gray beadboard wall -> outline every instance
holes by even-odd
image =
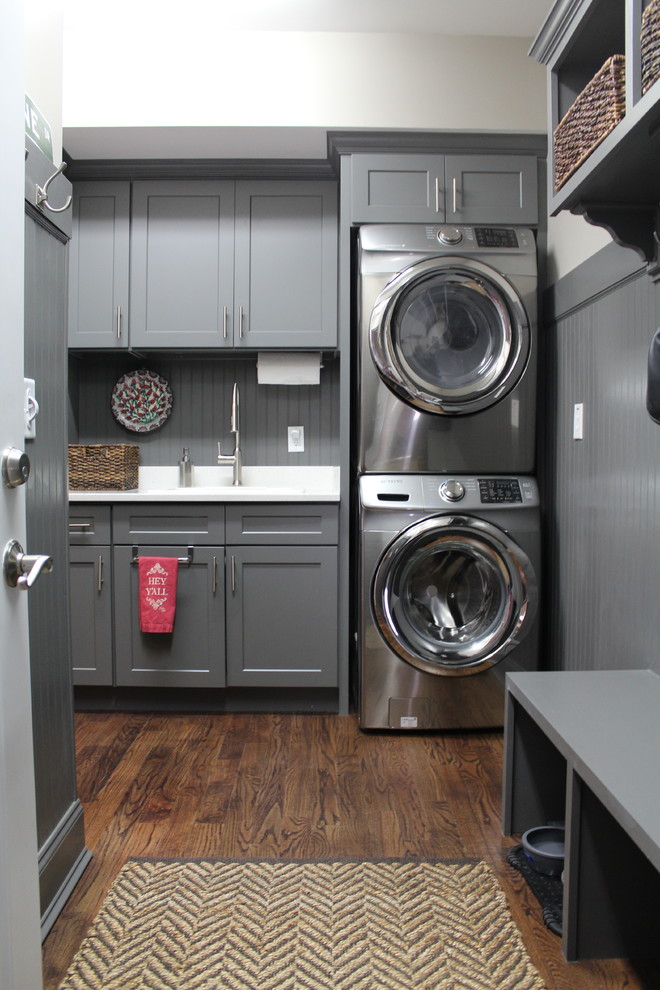
[[[660,672],[658,642],[660,611],[660,427],[651,420],[645,408],[647,353],[660,316],[660,290],[634,253],[611,244],[548,291],[544,300],[546,311],[543,339],[547,415],[541,468],[544,493],[546,534],[545,605],[548,650],[547,665],[554,669],[599,669],[650,668]],[[572,440],[574,403],[584,402],[584,440]]]
[[[140,463],[145,466],[177,464],[183,445],[190,447],[193,462],[202,465],[217,464],[217,442],[222,441],[223,453],[232,453],[233,441],[230,431],[230,411],[233,382],[240,387],[241,441],[244,465],[339,465],[339,358],[333,354],[323,354],[319,385],[293,386],[257,384],[256,354],[243,357],[148,356],[144,361],[128,355],[87,354],[70,358],[69,397],[70,402],[69,443],[139,443]],[[127,430],[116,421],[111,410],[112,388],[123,374],[143,367],[157,373],[169,382],[173,395],[173,413],[164,425],[151,433],[139,434]],[[287,450],[287,426],[302,426],[306,432],[304,452],[290,454]]]

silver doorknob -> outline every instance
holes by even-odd
[[[5,546],[3,558],[3,568],[5,580],[9,587],[27,591],[32,587],[42,572],[47,573],[53,571],[53,557],[46,555],[29,555],[24,552],[20,542],[11,539]]]
[[[28,456],[22,451],[13,447],[8,447],[3,451],[2,458],[2,476],[5,487],[10,488],[14,488],[25,483],[28,479],[30,472],[30,462]]]

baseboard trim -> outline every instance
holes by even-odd
[[[76,798],[39,851],[38,861],[41,909],[41,936],[43,942],[91,858],[93,854],[85,847],[83,809],[80,801]]]

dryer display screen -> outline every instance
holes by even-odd
[[[522,502],[522,495],[519,483],[517,479],[491,479],[478,479],[480,494],[480,499],[482,503],[507,503]]]
[[[518,243],[516,233],[514,229],[496,228],[475,228],[478,247],[497,248],[518,248]]]

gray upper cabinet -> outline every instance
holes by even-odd
[[[236,183],[234,346],[256,348],[280,347],[307,348],[335,347],[337,340],[337,209],[335,184],[327,182],[260,181]]]
[[[352,156],[352,222],[387,222],[444,221],[445,186],[444,181],[444,156],[434,155],[370,154]]]
[[[368,154],[352,156],[352,222],[508,223],[535,224],[538,220],[537,158],[531,155],[448,155]]]
[[[476,155],[455,156],[445,157],[446,209],[446,221],[456,223],[501,223],[534,224],[538,223],[538,196],[537,159],[532,156]]]
[[[176,179],[127,182],[84,182],[74,186],[76,208],[71,258],[69,347],[75,348],[196,349],[241,348],[335,348],[337,344],[337,188],[333,181]],[[129,308],[129,249],[130,253],[130,313]]]
[[[131,346],[138,348],[199,347],[231,347],[231,319],[233,300],[234,183],[220,180],[178,180],[138,181],[133,184],[131,247]]]
[[[69,347],[125,348],[128,343],[130,202],[130,182],[80,182],[73,185],[73,228],[69,259]]]

